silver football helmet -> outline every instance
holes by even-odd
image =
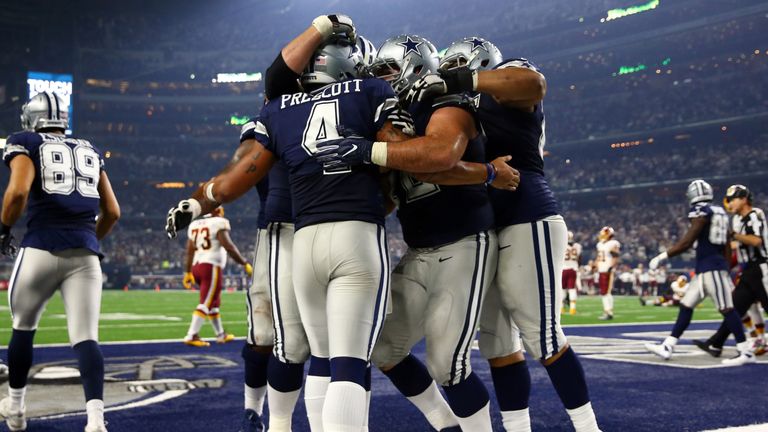
[[[440,61],[440,69],[452,69],[458,67],[466,66],[472,70],[487,70],[492,68],[502,62],[503,58],[499,49],[492,43],[482,38],[476,37],[468,37],[450,44]]]
[[[37,131],[48,128],[55,128],[65,130],[68,128],[68,105],[61,96],[52,92],[46,91],[37,94],[22,106],[21,123],[23,129],[29,131]]]
[[[359,77],[363,58],[356,44],[343,40],[338,40],[333,43],[326,44],[318,49],[302,74],[300,78],[300,82],[304,88],[322,86],[333,83]]]
[[[436,72],[438,68],[438,52],[434,45],[425,38],[414,35],[402,35],[386,40],[379,49],[377,57],[370,69],[373,75],[390,82],[394,90],[400,97],[404,97],[412,85],[420,78],[430,73]]]
[[[691,182],[687,187],[686,196],[690,204],[692,205],[696,203],[708,201],[712,201],[714,197],[712,187],[704,180],[699,179]]]

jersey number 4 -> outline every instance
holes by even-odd
[[[99,156],[92,148],[82,145],[77,145],[73,148],[63,142],[46,142],[39,147],[41,167],[42,189],[49,194],[71,195],[76,189],[83,197],[99,198],[98,185],[101,169]]]
[[[339,109],[338,100],[317,102],[313,105],[302,136],[302,146],[308,154],[313,155],[317,153],[317,144],[329,140],[341,138],[336,127],[339,125]],[[329,169],[324,169],[324,174],[328,175],[348,173],[352,171],[349,166],[342,166]]]

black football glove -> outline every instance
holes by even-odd
[[[173,239],[176,238],[178,231],[184,229],[189,226],[193,219],[199,216],[201,212],[201,206],[197,200],[191,198],[189,199],[180,201],[175,207],[171,208],[168,212],[167,220],[165,228],[169,239]]]
[[[16,255],[17,251],[17,247],[13,244],[14,238],[11,232],[11,227],[4,224],[2,224],[2,228],[0,230],[0,254],[9,258],[14,259]]]
[[[445,94],[455,94],[473,90],[474,84],[473,71],[466,67],[460,67],[452,69],[439,69],[437,73],[426,75],[415,82],[411,87],[406,96],[406,102],[410,104]]]
[[[370,164],[373,142],[339,125],[337,129],[342,138],[328,140],[317,144],[317,150],[312,156],[317,162],[323,165],[325,169],[333,168],[345,165],[353,165]]]
[[[404,133],[410,136],[415,136],[415,130],[413,120],[409,112],[406,110],[398,106],[396,109],[391,112],[387,118],[387,120],[391,121],[393,125]]]

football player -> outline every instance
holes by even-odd
[[[609,226],[605,226],[600,231],[598,235],[598,242],[596,246],[597,252],[595,263],[598,274],[598,283],[603,306],[604,313],[597,319],[604,320],[609,320],[613,319],[613,307],[614,303],[612,293],[615,277],[615,271],[618,264],[618,260],[620,248],[620,244],[614,237],[615,233],[613,228]]]
[[[578,274],[581,258],[582,246],[574,240],[574,233],[568,230],[568,245],[566,250],[562,280],[563,288],[568,293],[564,297],[570,302],[569,314],[576,315],[576,304],[578,292],[581,288],[580,279]],[[565,307],[563,302],[563,308]]]
[[[232,241],[229,234],[231,229],[229,220],[224,217],[224,207],[218,207],[204,217],[191,223],[187,232],[188,239],[183,284],[186,289],[192,289],[194,284],[200,284],[200,301],[193,313],[189,329],[183,340],[185,344],[197,347],[206,347],[210,344],[199,337],[199,332],[206,319],[210,321],[216,335],[216,342],[222,344],[234,340],[234,336],[224,330],[221,320],[220,311],[222,284],[222,272],[227,262],[227,255],[243,267],[248,275],[252,275],[253,271],[251,264],[242,256],[237,247]]]
[[[754,355],[749,349],[744,333],[739,314],[735,310],[732,296],[733,284],[728,273],[729,267],[727,257],[731,256],[729,240],[729,217],[723,208],[712,204],[713,194],[711,186],[703,180],[695,180],[688,185],[686,196],[691,207],[688,216],[692,226],[675,245],[653,258],[649,264],[649,268],[657,268],[662,261],[681,254],[696,244],[696,275],[691,284],[698,289],[688,289],[680,304],[678,316],[670,335],[660,344],[647,343],[644,348],[665,360],[669,360],[680,337],[691,322],[694,308],[708,296],[712,298],[718,311],[723,315],[725,324],[735,337],[739,354],[738,358],[725,360],[723,364],[742,364],[755,361]]]
[[[731,185],[727,190],[725,198],[729,211],[734,214],[732,223],[733,233],[733,238],[737,243],[737,259],[743,270],[733,294],[733,306],[738,317],[743,317],[757,300],[768,310],[768,251],[766,247],[768,243],[768,229],[765,216],[762,210],[753,206],[753,198],[749,189],[742,185]],[[743,332],[741,322],[738,326],[738,332],[734,330],[733,326],[726,317],[717,332],[705,342],[693,341],[697,346],[716,357],[720,355],[723,345],[731,332],[739,339],[739,333]],[[739,355],[732,359],[722,360],[726,364],[737,365],[755,362],[753,353],[739,347]]]
[[[98,329],[102,284],[99,241],[107,235],[120,216],[119,206],[111,187],[100,151],[87,140],[65,137],[68,124],[68,108],[62,98],[53,93],[45,92],[34,96],[23,106],[21,119],[24,131],[9,136],[2,158],[12,173],[3,199],[0,250],[4,256],[13,257],[15,250],[10,229],[28,208],[28,223],[9,283],[9,303],[13,320],[13,330],[8,348],[9,378],[8,396],[0,402],[0,413],[11,431],[26,430],[25,399],[27,379],[33,358],[33,338],[46,303],[57,290],[61,291],[67,316],[70,343],[76,355],[85,396],[87,417],[86,432],[106,431],[103,413],[104,361],[98,342]]]
[[[655,306],[678,306],[685,294],[690,284],[687,275],[680,275],[676,280],[671,283],[669,292],[656,298],[650,302],[641,298],[641,304],[644,306],[649,303]]]
[[[599,431],[591,405],[583,372],[579,360],[570,348],[559,324],[562,298],[561,278],[567,238],[567,229],[562,217],[558,215],[556,201],[545,179],[543,168],[543,147],[545,143],[543,101],[547,81],[532,63],[524,59],[509,59],[494,66],[486,53],[493,51],[492,45],[480,38],[472,37],[455,43],[456,55],[448,56],[448,50],[438,73],[427,75],[411,87],[407,100],[418,101],[446,93],[477,92],[476,103],[481,124],[488,137],[486,160],[505,154],[512,154],[511,165],[520,171],[520,183],[516,191],[489,189],[499,241],[499,263],[496,280],[503,309],[500,318],[488,324],[484,315],[481,324],[480,349],[489,362],[505,430],[529,430],[528,397],[530,389],[530,378],[520,347],[515,324],[522,330],[525,349],[543,363],[577,431]],[[491,71],[482,69],[493,65]],[[484,314],[492,318],[487,309]]]

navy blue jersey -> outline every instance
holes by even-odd
[[[304,93],[284,95],[267,103],[261,112],[255,131],[268,141],[265,147],[284,163],[288,171],[294,218],[297,230],[305,226],[336,221],[356,220],[383,225],[385,213],[380,185],[378,166],[366,165],[326,170],[312,158],[318,144],[324,140],[340,138],[336,125],[341,125],[370,140],[374,140],[389,115],[397,106],[397,99],[388,83],[378,79],[355,79],[328,85],[308,94]]]
[[[463,237],[493,228],[493,214],[485,185],[441,186],[417,181],[405,173],[400,173],[399,178],[393,188],[399,204],[398,217],[401,223],[405,242],[411,247],[433,247],[454,242]],[[433,113],[443,107],[459,107],[475,113],[471,99],[462,95],[451,95],[412,105],[409,109],[414,120],[414,126],[417,134],[423,135]],[[463,161],[483,163],[485,159],[485,138],[480,132],[477,137],[470,140],[462,157]]]
[[[543,151],[545,143],[545,118],[542,104],[536,105],[532,113],[501,105],[489,94],[480,94],[475,97],[479,117],[488,141],[486,147],[487,162],[504,155],[512,155],[511,165],[521,172],[520,184],[515,192],[490,188],[489,193],[494,209],[497,226],[502,227],[517,224],[534,222],[558,213],[557,202],[549,187],[544,174]],[[524,59],[511,59],[500,63],[495,69],[519,67],[537,70],[531,63]]]
[[[725,255],[726,243],[728,240],[728,232],[730,220],[727,214],[723,208],[706,202],[693,204],[688,215],[688,219],[706,218],[707,222],[704,228],[699,235],[696,241],[696,264],[695,269],[697,273],[720,270],[730,270]]]
[[[8,138],[3,155],[4,162],[9,166],[12,159],[20,155],[26,155],[33,161],[36,172],[29,196],[27,210],[28,217],[27,231],[21,243],[21,247],[30,247],[50,251],[54,251],[77,248],[87,248],[98,254],[99,246],[95,231],[96,218],[99,212],[99,200],[98,185],[103,165],[101,153],[87,141],[48,133],[20,132],[12,135]]]
[[[276,222],[293,222],[292,207],[287,167],[279,160],[271,169],[268,175],[263,178],[256,186],[257,192],[260,199],[260,207],[257,222],[258,229],[265,229],[269,223]],[[263,145],[268,144],[268,140],[262,135],[256,134],[255,130],[258,117],[252,119],[242,127],[240,138],[240,142],[250,139],[256,139]]]

